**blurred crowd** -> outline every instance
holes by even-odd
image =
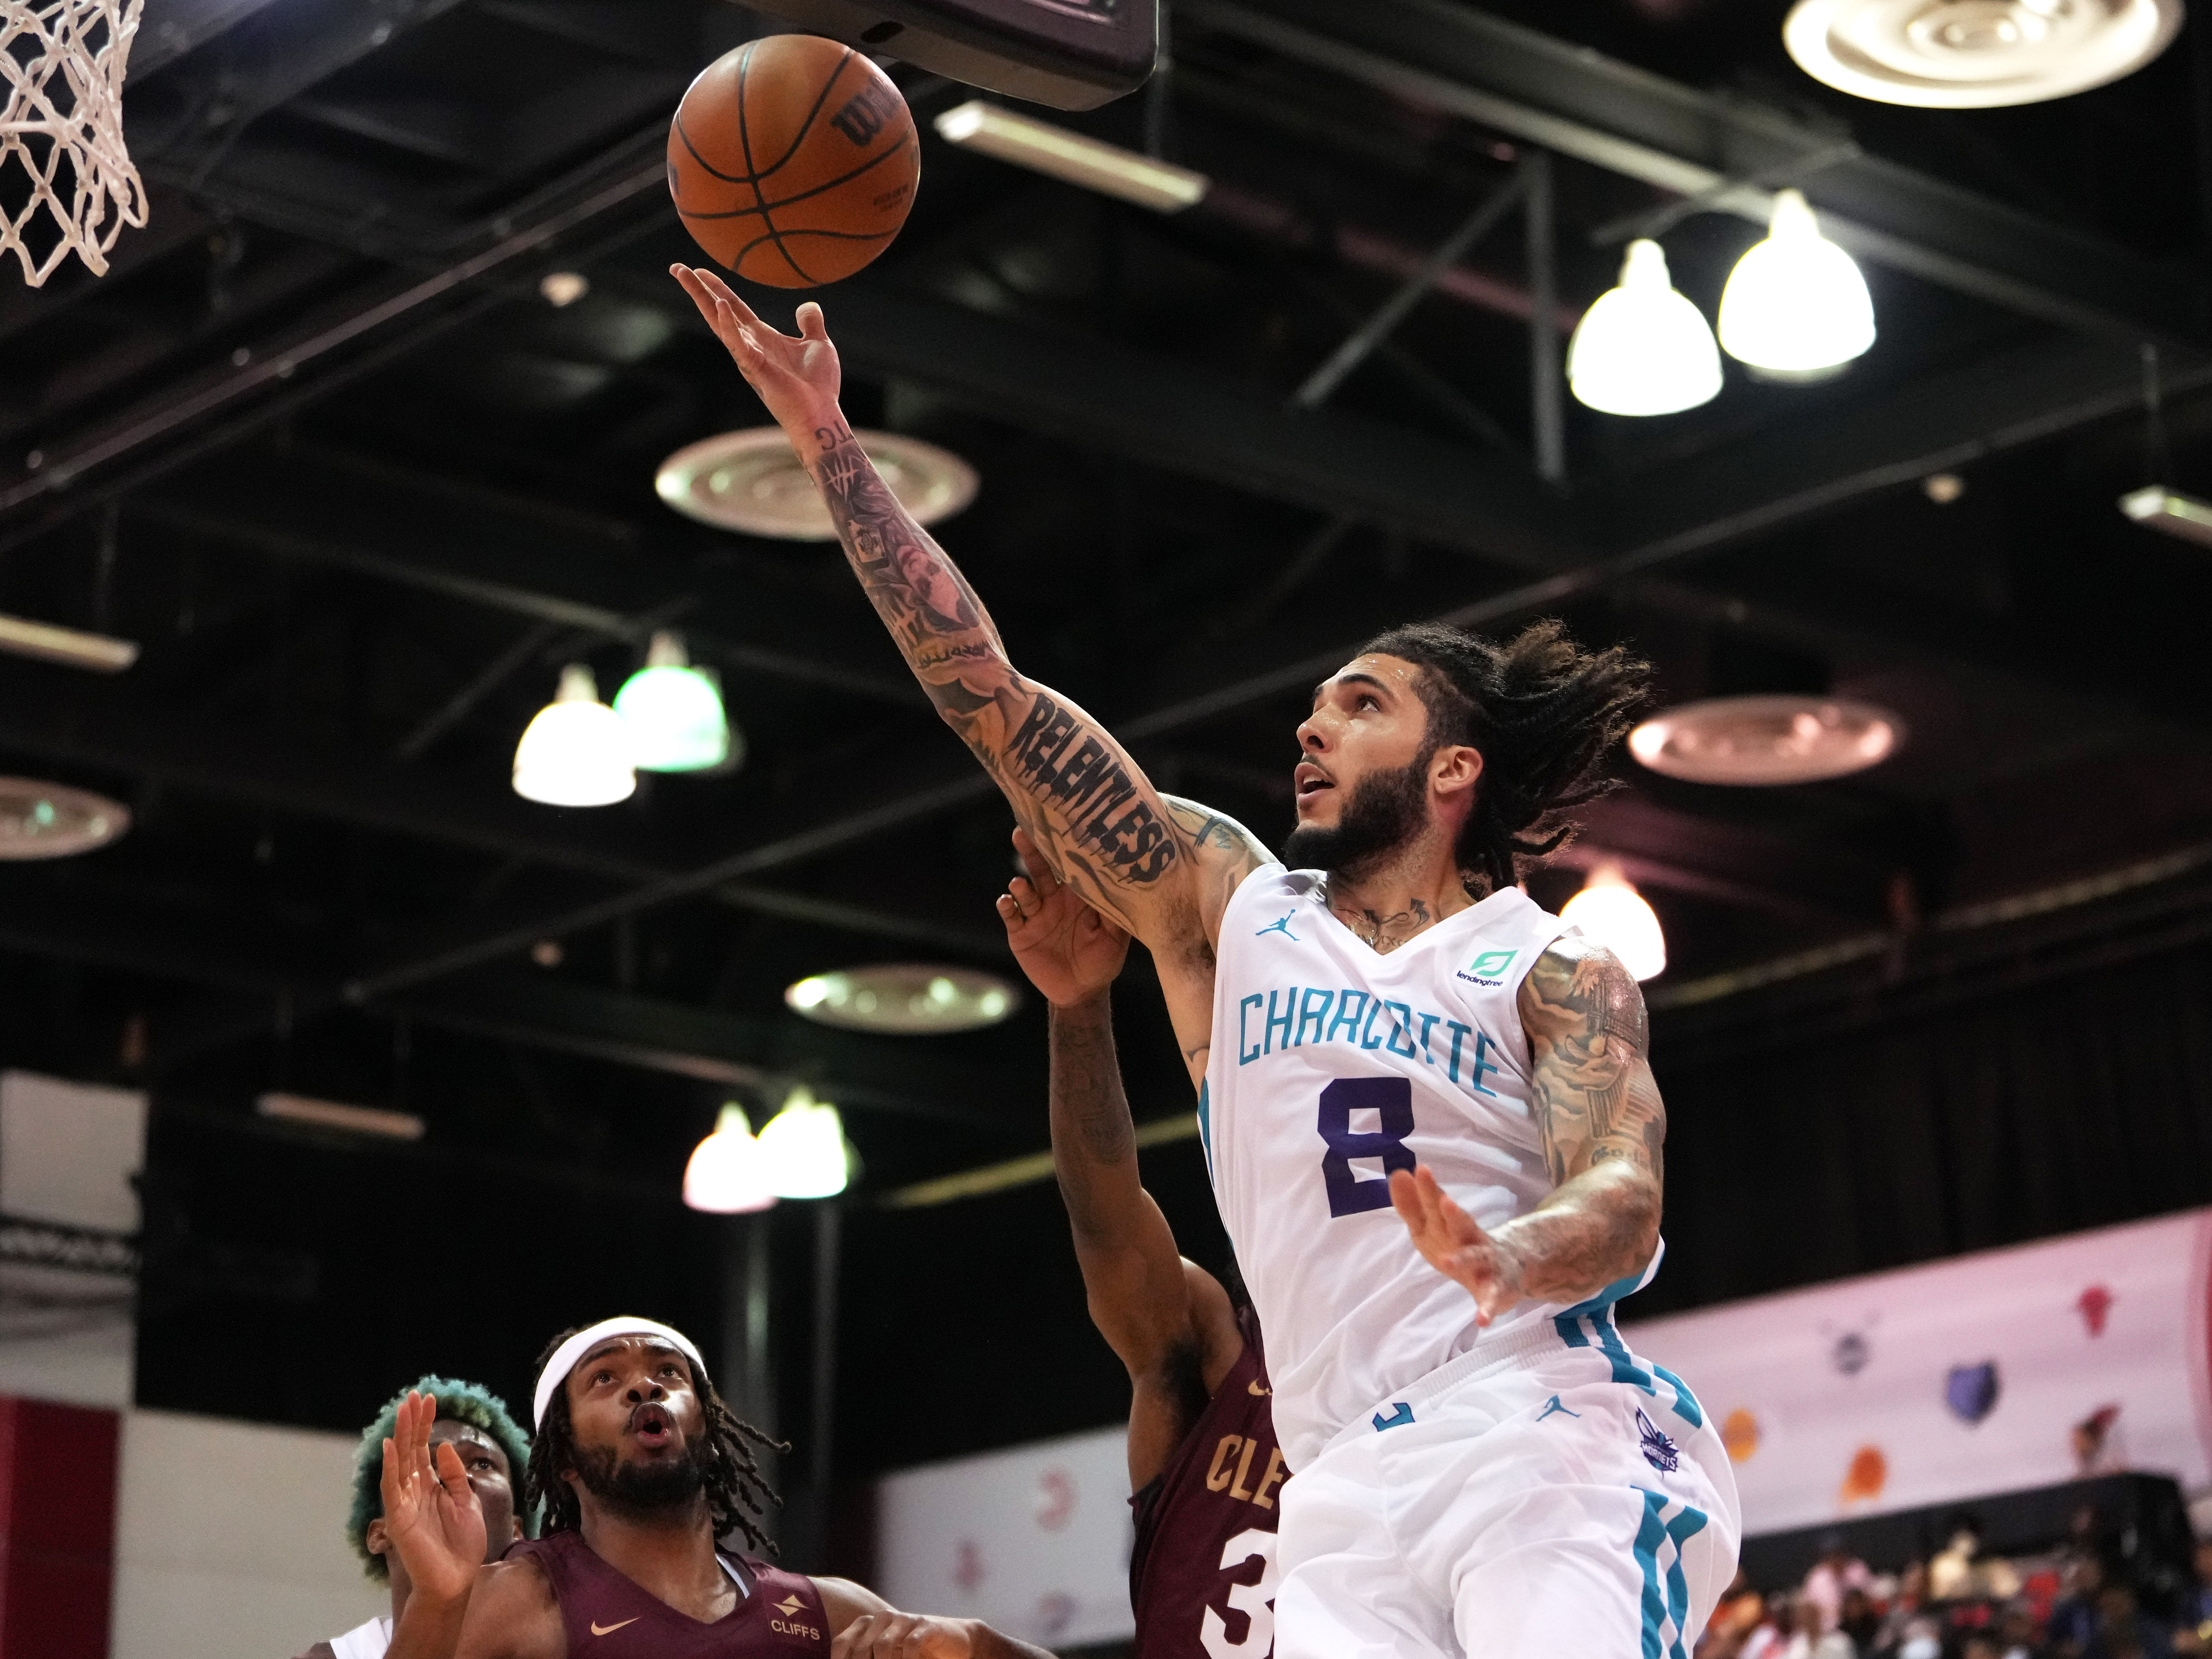
[[[2136,1555],[2129,1534],[2106,1535],[2094,1510],[2084,1510],[2063,1545],[2045,1553],[2009,1559],[1985,1549],[1978,1523],[1966,1516],[1953,1522],[1948,1546],[1930,1557],[1879,1572],[1852,1554],[1839,1534],[1825,1540],[1822,1556],[1799,1584],[1767,1589],[1741,1571],[1697,1649],[1697,1659],[2165,1659],[2172,1655],[2212,1655],[2212,1536],[2196,1546],[2193,1575]]]

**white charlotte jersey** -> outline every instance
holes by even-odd
[[[380,1616],[330,1641],[336,1659],[381,1659],[389,1649],[393,1632],[393,1620],[388,1616]]]
[[[1530,1108],[1530,1053],[1516,1003],[1520,983],[1541,952],[1571,927],[1514,889],[1501,890],[1379,955],[1326,908],[1322,872],[1267,865],[1249,874],[1226,904],[1218,942],[1212,1046],[1199,1115],[1217,1200],[1267,1340],[1277,1435],[1292,1468],[1304,1468],[1340,1428],[1453,1358],[1563,1311],[1531,1300],[1479,1328],[1470,1293],[1425,1264],[1389,1201],[1388,1172],[1423,1164],[1479,1223],[1492,1229],[1532,1209],[1552,1188]]]

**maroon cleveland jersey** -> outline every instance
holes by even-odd
[[[1136,1625],[1135,1651],[1146,1659],[1269,1659],[1273,1639],[1274,1551],[1280,1488],[1290,1474],[1276,1443],[1259,1322],[1248,1307],[1238,1315],[1245,1346],[1243,1352],[1158,1476],[1133,1497],[1136,1533],[1131,1560],[1131,1590]]]
[[[503,1559],[532,1559],[546,1575],[557,1601],[571,1659],[794,1659],[794,1656],[827,1654],[831,1639],[821,1600],[811,1579],[781,1571],[749,1557],[723,1555],[744,1596],[733,1610],[714,1623],[701,1623],[670,1607],[597,1555],[576,1531],[564,1530],[514,1546]]]

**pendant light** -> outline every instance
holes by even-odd
[[[1722,389],[1722,368],[1711,331],[1693,303],[1673,288],[1663,252],[1656,242],[1642,238],[1629,243],[1618,287],[1601,296],[1584,313],[1570,342],[1565,365],[1570,387],[1579,402],[1604,413],[1645,417],[1677,412],[1709,402]]]
[[[653,634],[645,665],[631,675],[618,690],[612,706],[629,732],[632,765],[640,769],[668,773],[712,770],[733,762],[733,741],[716,678],[711,672],[690,666],[681,637],[669,629]]]
[[[845,1189],[849,1176],[850,1154],[836,1106],[817,1100],[803,1087],[793,1090],[781,1110],[763,1128],[759,1139],[769,1188],[781,1198],[816,1199],[831,1197]]]
[[[697,1146],[686,1165],[683,1199],[688,1207],[716,1213],[737,1213],[769,1209],[778,1201],[769,1183],[767,1159],[742,1108],[734,1103],[722,1106],[715,1129]]]
[[[1577,926],[1585,936],[1612,951],[1639,981],[1653,978],[1664,970],[1667,960],[1663,932],[1653,908],[1626,878],[1618,862],[1601,861],[1589,872],[1584,887],[1563,906],[1559,917]]]
[[[594,806],[615,804],[629,797],[636,788],[628,734],[620,716],[600,702],[590,669],[573,663],[563,669],[555,701],[537,714],[516,749],[512,777],[516,793],[531,800],[559,806]]]
[[[1775,195],[1768,237],[1747,252],[1735,266],[1723,293],[1718,321],[1719,343],[1729,355],[1757,368],[1781,374],[1806,374],[1837,368],[1865,352],[1876,337],[1873,307],[1864,278],[1850,255],[1822,235],[1803,193],[1785,188]]]

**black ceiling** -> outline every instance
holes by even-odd
[[[2124,523],[2114,498],[2148,477],[2142,349],[2155,349],[2174,483],[2212,484],[2206,75],[2199,23],[2151,69],[2097,93],[2026,109],[1936,113],[1858,103],[1807,81],[1781,53],[1775,7],[1735,0],[1620,0],[1482,14],[1439,0],[1192,0],[1174,8],[1172,74],[1072,125],[1165,152],[1218,181],[1200,209],[1162,218],[926,140],[915,216],[874,269],[823,295],[857,420],[950,445],[980,469],[980,500],[939,532],[990,602],[1020,666],[1114,722],[1161,782],[1279,833],[1302,685],[1379,625],[1443,614],[1501,629],[1546,611],[1649,655],[1671,701],[1723,691],[1830,687],[1893,707],[1912,732],[1899,759],[1850,781],[1776,791],[1712,789],[1638,775],[1595,815],[1584,852],[1623,857],[1668,927],[1670,990],[2191,848],[2212,836],[2212,703],[2203,682],[2212,555]],[[812,970],[924,956],[1007,969],[989,902],[1008,873],[1007,815],[915,691],[833,550],[710,532],[656,501],[653,467],[684,442],[766,417],[663,272],[690,248],[665,199],[659,153],[672,104],[702,64],[774,23],[714,0],[151,0],[128,84],[128,137],[153,205],[98,279],[71,265],[42,289],[0,292],[0,611],[130,635],[144,655],[113,679],[0,658],[0,769],[104,788],[133,807],[130,836],[84,860],[0,868],[0,1047],[9,1063],[130,1078],[220,1116],[270,1085],[422,1109],[439,1139],[524,1164],[671,1182],[719,1095],[811,1076],[848,1107],[877,1188],[1027,1151],[1042,1142],[1040,1022],[935,1042],[835,1037],[784,1012],[781,988]],[[1865,361],[1816,386],[1730,382],[1704,410],[1637,422],[1565,408],[1564,484],[1536,476],[1528,315],[1542,274],[1515,210],[1319,409],[1288,406],[1311,370],[1480,202],[1549,166],[1559,305],[1569,318],[1612,283],[1619,229],[1706,179],[1802,185],[1866,264],[1882,333]],[[730,777],[653,779],[621,807],[562,812],[518,800],[506,782],[514,740],[569,659],[614,685],[663,621],[720,669],[751,759]],[[1760,234],[1722,189],[1662,233],[1679,285],[1711,314],[1733,259]],[[1133,1060],[1150,1114],[1182,1109],[1164,1044]],[[893,64],[923,124],[966,90]],[[537,290],[549,270],[586,273],[589,296],[556,309]],[[1939,507],[1919,482],[1943,469],[1967,488]],[[1579,878],[1565,866],[1532,883],[1557,903]]]

